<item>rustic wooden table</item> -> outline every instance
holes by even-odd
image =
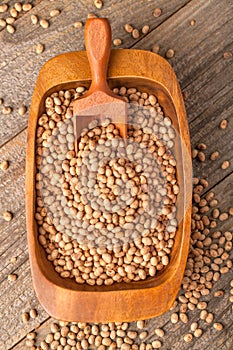
[[[28,12],[21,12],[14,24],[16,30],[14,34],[8,33],[5,27],[0,29],[0,98],[4,98],[4,105],[12,106],[13,112],[5,116],[0,105],[0,160],[9,160],[9,170],[0,172],[0,272],[0,349],[26,349],[25,342],[26,334],[36,328],[40,338],[49,332],[50,317],[40,306],[34,293],[31,280],[26,238],[24,197],[25,179],[25,153],[28,113],[21,117],[17,111],[22,102],[29,108],[34,85],[40,68],[51,57],[64,52],[84,49],[83,30],[74,27],[75,22],[80,21],[84,23],[88,13],[93,12],[99,16],[108,17],[112,25],[113,38],[122,38],[122,48],[133,48],[149,50],[157,43],[160,47],[159,52],[163,57],[168,49],[172,48],[176,54],[169,61],[174,68],[184,94],[193,148],[200,142],[207,144],[206,161],[202,163],[194,160],[194,176],[208,179],[209,184],[204,193],[213,190],[219,200],[222,210],[228,211],[233,205],[233,105],[232,101],[233,81],[233,18],[233,2],[229,0],[165,0],[115,1],[105,0],[102,10],[96,10],[91,0],[67,1],[32,0],[33,8]],[[217,332],[208,324],[203,325],[204,334],[189,344],[184,342],[183,335],[189,331],[190,323],[184,324],[180,322],[173,326],[169,321],[171,312],[149,321],[147,327],[149,340],[153,339],[153,329],[158,326],[163,327],[166,333],[163,342],[163,349],[229,350],[233,349],[233,332],[232,307],[229,301],[229,281],[233,279],[233,269],[226,274],[222,275],[209,296],[205,298],[208,302],[208,309],[214,313],[216,322],[221,322],[224,326],[223,331]],[[149,33],[134,40],[123,28],[124,23],[130,23],[135,27],[141,29],[147,23],[150,27]],[[40,315],[26,324],[21,321],[21,313],[35,307]],[[32,24],[30,18],[32,13],[49,20],[50,24],[48,29]],[[232,231],[233,216],[229,220],[219,223],[216,229]],[[7,209],[13,213],[13,220],[9,222],[4,221],[2,215]],[[224,288],[226,294],[221,298],[213,298],[213,291]],[[210,154],[217,149],[221,156],[215,161],[209,161]],[[188,314],[191,321],[198,320],[200,311],[196,310]],[[62,11],[58,17],[50,18],[50,11],[56,8]],[[37,43],[45,44],[45,51],[41,54],[36,53]],[[157,7],[163,9],[160,17],[155,18],[152,11]],[[10,273],[18,274],[18,279],[14,282],[7,281]],[[221,163],[227,159],[231,165],[225,170],[221,170]],[[222,119],[227,119],[228,125],[226,129],[221,129],[219,125]],[[3,1],[13,8],[15,0]],[[9,12],[0,14],[1,19],[9,16]],[[9,261],[14,257],[18,258],[15,262]]]

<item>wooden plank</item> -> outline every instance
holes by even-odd
[[[56,322],[56,320],[52,318],[49,317],[45,319],[41,325],[37,325],[40,327],[38,329],[37,326],[34,328],[31,327],[30,331],[34,331],[37,332],[36,343],[38,347],[40,343],[40,342],[44,340],[46,336],[50,331],[50,326],[52,322]],[[28,349],[25,345],[26,339],[24,338],[18,342],[15,346],[11,347],[11,349],[17,350]]]
[[[151,33],[144,39],[137,43],[134,47],[145,49],[150,49],[154,43],[158,43],[161,47],[162,56],[170,46],[175,50],[175,57],[170,60],[170,62],[177,73],[182,88],[188,93],[189,97],[186,102],[188,118],[190,122],[199,115],[207,110],[214,102],[214,101],[222,96],[226,97],[224,103],[230,103],[227,95],[232,89],[233,84],[232,79],[232,60],[225,60],[222,54],[226,51],[231,51],[233,47],[233,42],[231,32],[232,24],[232,20],[230,16],[228,3],[223,2],[216,4],[219,8],[214,7],[211,1],[193,1],[186,6],[184,12],[182,9]],[[210,23],[217,13],[222,13],[216,19],[214,27]],[[192,28],[189,24],[192,18],[196,18],[196,25]],[[209,17],[205,18],[205,10]],[[214,46],[211,40],[214,36]],[[205,119],[205,114],[202,118]]]
[[[9,168],[5,171],[0,171],[0,191],[1,195],[0,210],[1,215],[0,218],[1,232],[0,243],[1,241],[0,253],[6,249],[6,247],[2,245],[4,240],[7,238],[11,242],[19,238],[23,234],[25,233],[25,222],[23,212],[24,214],[25,172],[25,155],[26,135],[26,131],[24,131],[8,144],[0,149],[0,160],[9,160]],[[12,221],[8,223],[3,220],[2,213],[7,210],[10,211],[15,215]]]
[[[233,85],[232,74],[232,65],[228,64],[224,66],[222,65],[217,74],[216,71],[218,69],[218,65],[216,62],[211,68],[212,78],[208,81],[207,79],[205,82],[205,73],[204,77],[200,75],[198,79],[193,82],[186,90],[190,96],[187,100],[187,112],[190,123],[192,121],[200,115],[204,115],[214,101],[225,95],[232,90]],[[225,98],[224,104],[228,102]]]
[[[233,114],[232,116],[233,108],[231,98],[232,93],[230,91],[210,105],[208,109],[198,118],[190,122],[190,127],[192,148],[196,147],[198,143],[204,142],[207,146],[207,150],[205,151],[206,157],[206,161],[202,163],[196,159],[193,161],[194,175],[196,174],[207,179],[209,183],[207,190],[224,177],[230,174],[233,170],[233,141],[232,137],[233,129]],[[222,119],[228,120],[228,125],[226,129],[220,129],[219,125]],[[215,151],[219,151],[219,157],[214,161],[210,161],[210,155]],[[230,162],[230,166],[225,170],[221,169],[221,164],[227,160]]]
[[[1,326],[0,349],[9,349],[29,332],[48,317],[45,312],[39,304],[32,287],[30,272],[29,262],[28,259],[20,266],[13,271],[19,276],[16,282],[9,282],[6,278],[1,284],[1,292],[2,292],[0,304]],[[21,321],[21,315],[22,313],[30,310],[32,308],[36,308],[39,314],[37,318],[25,324]]]
[[[0,115],[0,146],[9,140],[15,135],[25,128],[27,124],[27,115],[23,117],[18,115],[17,109],[20,104],[24,103],[29,107],[33,89],[38,73],[41,67],[46,61],[54,56],[64,52],[84,49],[83,34],[83,30],[74,29],[73,23],[77,21],[85,22],[88,12],[94,12],[99,15],[109,18],[112,27],[113,37],[120,37],[123,41],[122,47],[130,47],[136,41],[123,29],[124,23],[131,22],[135,27],[140,28],[145,24],[149,24],[152,30],[156,27],[188,2],[188,0],[178,0],[175,2],[159,0],[156,4],[144,0],[137,3],[137,7],[133,2],[118,1],[114,3],[110,1],[106,3],[101,11],[96,10],[92,1],[66,2],[56,0],[56,4],[48,0],[44,0],[35,2],[35,7],[30,11],[17,19],[15,23],[16,30],[15,34],[11,35],[4,29],[0,34],[0,42],[4,42],[4,49],[0,53],[1,82],[0,91],[0,97],[4,98],[6,104],[13,106],[15,110],[11,114],[7,116]],[[31,14],[35,14],[42,18],[50,19],[50,27],[46,30],[37,25],[32,25],[30,18]],[[37,55],[35,51],[36,45],[40,42],[45,45],[45,50],[43,54]],[[49,11],[55,8],[61,9],[61,13],[58,17],[50,18]],[[153,17],[153,9],[158,6],[162,8],[163,12],[159,18]],[[142,19],[142,12],[146,22]]]
[[[220,154],[219,158],[214,162],[209,160],[203,164],[194,160],[194,174],[197,173],[203,177],[208,178],[209,184],[209,188],[219,181],[233,170],[232,160],[233,154],[232,125],[232,104],[231,99],[233,83],[232,64],[232,60],[227,60],[223,58],[223,52],[232,50],[233,46],[232,34],[230,34],[232,26],[232,19],[229,11],[231,7],[228,2],[223,2],[213,5],[213,1],[193,1],[185,6],[185,10],[181,9],[153,32],[137,43],[134,47],[145,49],[150,49],[154,43],[158,43],[161,47],[161,54],[165,54],[166,50],[171,46],[175,51],[175,57],[170,61],[177,74],[179,80],[183,89],[187,92],[189,97],[185,102],[186,106],[190,129],[192,146],[194,148],[198,143],[203,142],[207,144],[207,149],[206,154],[208,159],[212,151],[219,150]],[[229,123],[229,127],[225,130],[219,130],[219,124],[222,119],[227,119]],[[230,167],[224,171],[221,169],[221,165],[224,160],[230,160]],[[191,27],[189,22],[193,19],[197,20],[195,26]],[[214,26],[211,25],[213,18],[215,19]],[[204,15],[208,12],[208,16]]]
[[[233,4],[226,0],[217,3],[212,0],[193,0],[182,9],[180,10],[165,22],[160,25],[156,30],[148,34],[146,38],[138,42],[134,47],[135,48],[151,50],[153,44],[157,44],[161,47],[159,53],[164,56],[167,49],[173,48],[175,52],[175,56],[169,61],[177,73],[183,88],[190,83],[190,79],[193,80],[197,75],[202,74],[202,69],[208,69],[209,63],[212,59],[222,57],[224,48],[228,47],[232,47],[232,12]],[[197,21],[194,26],[189,25],[191,20]]]

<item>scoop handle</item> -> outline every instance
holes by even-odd
[[[107,71],[110,53],[111,45],[111,28],[109,22],[106,18],[93,18],[86,21],[84,35],[87,54],[91,70],[92,80],[88,95],[95,91],[102,91],[108,93],[112,93],[107,83]]]

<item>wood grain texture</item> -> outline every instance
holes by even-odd
[[[151,31],[189,1],[185,0],[167,1],[160,0],[155,3],[145,0],[141,1],[139,6],[135,6],[134,2],[127,3],[123,0],[115,2],[108,1],[100,12],[94,6],[92,0],[72,1],[66,2],[59,0],[55,3],[47,0],[33,2],[35,5],[32,10],[20,16],[15,22],[16,32],[11,36],[4,28],[0,33],[0,42],[4,44],[4,49],[0,53],[0,76],[1,80],[0,91],[0,98],[3,97],[6,104],[15,107],[13,111],[7,118],[0,113],[0,145],[2,145],[25,128],[27,124],[27,115],[21,118],[17,112],[17,108],[22,102],[29,106],[33,90],[39,70],[44,63],[49,59],[61,53],[84,49],[83,30],[74,28],[73,24],[77,21],[85,22],[88,13],[93,12],[109,19],[112,28],[113,38],[118,37],[123,38],[123,43],[122,47],[126,48],[133,45],[136,40],[132,38],[130,34],[126,33],[123,27],[127,21],[139,29],[145,24],[150,24]],[[31,14],[35,14],[42,18],[49,19],[50,25],[48,29],[44,29],[38,24],[33,26],[30,19]],[[35,54],[36,46],[39,42],[45,44],[45,51],[40,55]],[[153,11],[156,6],[161,6],[163,13],[158,19],[153,16]],[[61,9],[61,14],[54,18],[49,17],[49,12],[55,8]],[[142,9],[144,18],[146,18],[146,22],[141,18]]]
[[[181,9],[165,22],[160,25],[156,30],[146,36],[146,40],[142,40],[137,43],[134,48],[146,49],[150,50],[155,43],[160,46],[160,54],[164,55],[169,48],[173,48],[175,52],[175,56],[170,61],[174,69],[178,74],[179,80],[183,89],[192,82],[197,76],[202,75],[204,70],[208,70],[210,62],[223,56],[223,53],[226,48],[232,48],[232,38],[231,34],[233,20],[231,15],[233,7],[232,3],[228,1],[224,1],[216,3],[212,1],[198,0],[194,0],[185,6],[185,10]],[[195,20],[195,25],[191,27],[190,20]]]
[[[0,149],[0,159],[5,159],[9,160],[9,167],[7,171],[0,173],[0,225],[1,229],[0,242],[0,294],[1,298],[0,305],[0,322],[1,326],[0,349],[8,349],[20,339],[24,336],[47,316],[39,304],[36,298],[32,287],[29,263],[26,237],[25,216],[25,204],[24,200],[25,192],[25,154],[26,132],[24,131]],[[40,308],[41,316],[32,323],[25,326],[21,321],[21,313],[32,307]],[[7,223],[3,220],[2,215],[5,210],[10,210],[14,215],[13,220]],[[19,277],[15,282],[10,282],[7,278],[10,273],[16,273]],[[18,258],[14,264],[9,261],[13,258]]]
[[[198,143],[203,142],[207,145],[207,150],[204,152],[206,156],[206,161],[203,163],[196,159],[193,161],[194,173],[198,173],[202,177],[208,179],[209,185],[206,190],[212,187],[216,183],[220,181],[226,176],[232,173],[233,169],[233,141],[232,137],[233,123],[233,108],[231,102],[230,93],[228,93],[226,98],[222,98],[217,101],[216,104],[211,104],[209,109],[204,113],[204,117],[198,118],[194,121],[190,123],[192,145],[194,149]],[[228,127],[225,129],[220,129],[219,125],[222,119],[228,120]],[[219,157],[214,161],[210,160],[210,156],[214,151],[219,151]],[[228,168],[224,170],[221,167],[222,163],[227,160],[231,163]]]
[[[87,12],[94,12],[110,18],[114,36],[123,39],[123,47],[132,47],[136,42],[136,47],[150,50],[153,44],[160,44],[162,55],[169,48],[175,49],[175,56],[170,61],[176,72],[182,88],[189,96],[185,102],[190,123],[191,139],[193,148],[199,142],[205,142],[207,146],[207,156],[217,149],[225,159],[232,157],[231,136],[233,132],[232,125],[232,59],[223,59],[223,52],[232,51],[232,2],[227,0],[219,1],[160,1],[152,2],[142,1],[135,6],[133,1],[118,1],[113,5],[112,1],[106,1],[101,11],[95,9],[91,0],[79,2],[70,1],[65,3],[59,0],[55,2],[45,1],[33,1],[36,7],[16,20],[17,32],[13,35],[8,34],[5,29],[0,32],[0,39],[3,49],[0,53],[0,97],[4,98],[6,103],[16,108],[10,117],[2,115],[0,106],[0,145],[12,139],[17,133],[23,145],[19,153],[14,146],[14,139],[3,147],[0,158],[13,160],[6,174],[0,171],[0,184],[7,183],[7,187],[1,187],[0,202],[4,210],[9,207],[14,211],[13,202],[18,213],[10,224],[1,221],[1,253],[0,260],[1,282],[7,278],[8,273],[16,271],[22,266],[22,271],[26,271],[22,284],[15,293],[15,284],[6,293],[1,284],[1,316],[4,310],[5,319],[0,318],[0,348],[5,350],[13,347],[26,335],[25,325],[19,321],[19,316],[29,303],[34,304],[36,300],[32,289],[27,256],[25,229],[25,213],[23,197],[24,184],[18,181],[18,190],[11,182],[18,177],[24,178],[24,162],[26,133],[18,134],[27,126],[27,115],[21,118],[17,114],[17,107],[23,101],[29,106],[33,88],[39,69],[49,58],[66,51],[83,49],[83,31],[73,28],[74,21],[85,20]],[[208,328],[203,336],[195,341],[194,350],[231,350],[233,346],[231,334],[233,333],[232,314],[228,300],[229,290],[229,281],[233,278],[232,271],[224,275],[216,285],[216,289],[224,288],[226,292],[224,299],[213,299],[212,293],[207,299],[212,301],[216,316],[220,323],[222,316],[225,328],[220,334]],[[208,178],[210,185],[219,197],[220,203],[224,200],[226,210],[232,205],[232,194],[227,187],[232,185],[231,167],[224,171],[220,169],[222,158],[213,162],[208,160],[207,165],[194,161],[194,176],[201,175]],[[168,313],[147,322],[147,328],[150,333],[148,339],[152,338],[153,329],[157,326],[164,326],[166,333],[162,349],[173,349],[172,344],[176,343],[176,349],[190,349],[192,345],[183,343],[182,335],[190,330],[183,324],[171,327]],[[56,7],[62,10],[61,15],[51,20],[49,31],[30,24],[30,15],[33,13],[45,18],[49,18],[49,11]],[[148,22],[154,31],[136,40],[123,30],[123,26],[127,21],[140,28]],[[28,299],[24,298],[22,304],[12,310],[7,302],[9,292],[19,299],[22,285],[24,290],[30,290]],[[45,52],[39,56],[34,53],[37,42],[45,43]],[[163,9],[163,15],[156,19],[150,14],[157,5]],[[225,131],[218,129],[219,122],[226,117],[230,123]],[[43,335],[49,332],[49,320],[42,327]],[[16,264],[9,264],[9,259],[14,256],[18,256]],[[24,339],[14,348],[25,349]],[[27,330],[32,330],[35,324],[30,322],[26,327]],[[190,319],[197,320],[199,313],[191,314]],[[193,18],[197,24],[192,28],[189,23]],[[38,323],[45,321],[47,317],[45,312]],[[216,186],[213,186],[224,178],[224,182]],[[226,227],[227,223],[222,223],[219,229]],[[180,330],[177,338],[176,327]],[[230,222],[228,229],[233,228]]]
[[[25,337],[28,332],[29,332],[41,323],[48,316],[39,304],[32,287],[31,280],[29,263],[28,258],[23,264],[14,270],[19,276],[16,282],[10,283],[6,278],[1,284],[1,292],[5,292],[1,296],[0,310],[1,320],[1,332],[0,349],[9,349],[21,339]],[[23,312],[28,312],[31,308],[36,308],[40,315],[35,319],[25,324],[22,321],[21,316]]]
[[[152,45],[156,43],[160,45],[160,52],[163,56],[167,49],[171,47],[175,49],[175,57],[169,60],[177,74],[182,88],[189,95],[185,102],[190,129],[192,147],[195,148],[198,143],[203,142],[207,144],[206,156],[208,161],[203,164],[194,160],[194,173],[198,172],[203,177],[208,178],[209,188],[233,171],[233,148],[232,129],[233,117],[232,112],[233,64],[232,59],[225,60],[222,53],[233,50],[233,42],[231,33],[233,26],[233,21],[230,13],[233,5],[226,1],[213,5],[212,1],[193,1],[185,6],[185,12],[182,8],[152,33],[148,34],[146,38],[138,42],[134,47],[144,49],[151,49]],[[217,161],[210,161],[209,156],[217,149],[221,153]],[[220,130],[219,125],[222,119],[228,119],[228,129]],[[224,171],[221,168],[221,163],[226,160],[230,161],[230,167]],[[189,24],[193,18],[196,22],[194,28]],[[216,145],[214,150],[209,144]]]

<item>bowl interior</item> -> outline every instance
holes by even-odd
[[[62,279],[54,269],[53,264],[47,260],[44,248],[39,244],[37,224],[34,219],[34,232],[36,244],[36,255],[39,266],[44,275],[53,283],[64,288],[81,291],[91,291],[96,292],[105,290],[106,291],[141,289],[154,287],[164,282],[168,276],[173,271],[175,271],[180,262],[179,255],[180,248],[183,243],[183,235],[189,235],[189,232],[185,233],[183,230],[183,218],[187,208],[186,205],[184,190],[184,181],[183,164],[186,151],[180,136],[180,129],[179,120],[171,97],[166,89],[160,84],[145,78],[132,77],[129,76],[121,78],[113,78],[108,81],[111,88],[115,87],[126,86],[127,88],[132,87],[137,87],[140,91],[155,95],[158,99],[159,103],[163,109],[165,116],[169,116],[171,119],[177,135],[175,141],[174,153],[177,163],[177,178],[180,189],[177,199],[177,218],[179,223],[170,257],[170,262],[167,267],[166,267],[154,277],[150,277],[143,281],[126,283],[116,283],[110,286],[90,286],[85,284],[81,285],[70,279]],[[55,86],[44,94],[43,98],[41,100],[38,110],[37,119],[44,111],[44,103],[47,96],[56,91],[64,89],[74,88],[78,86],[84,86],[88,88],[90,84],[90,80],[82,80],[84,81],[68,82]],[[34,213],[35,211],[35,201],[36,195],[34,182]]]

